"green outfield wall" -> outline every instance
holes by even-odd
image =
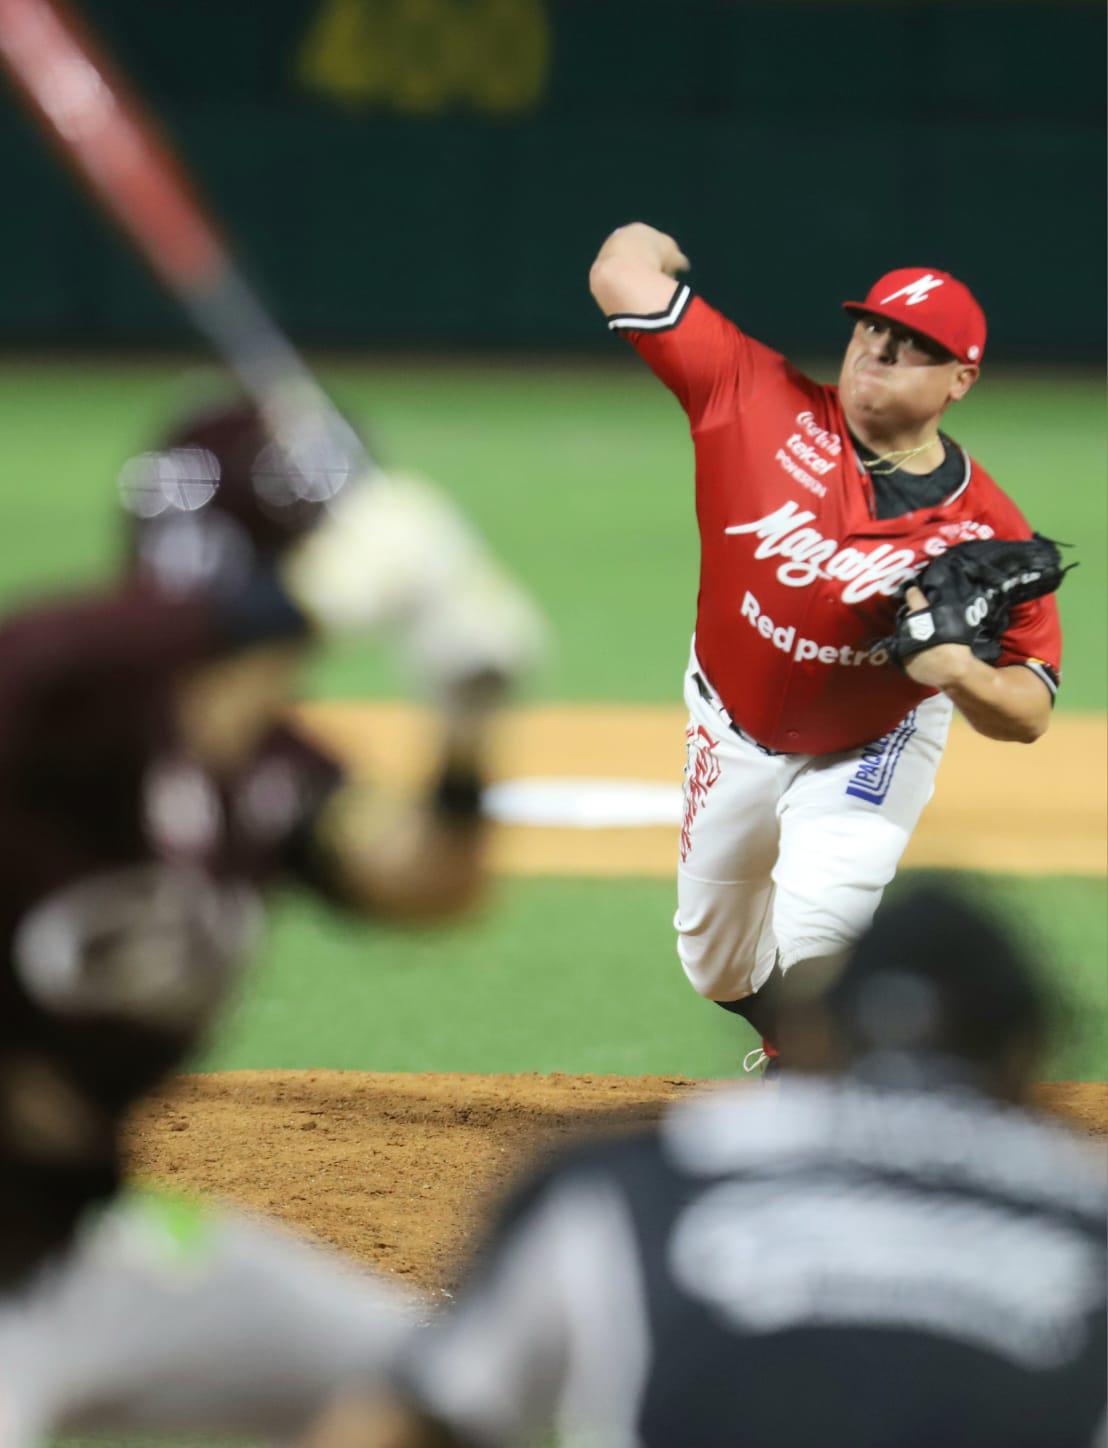
[[[358,345],[603,346],[583,278],[598,241],[617,222],[641,216],[677,233],[696,264],[695,285],[758,334],[788,350],[833,351],[842,336],[837,301],[892,265],[922,263],[959,272],[978,290],[992,321],[992,357],[1091,359],[1103,339],[1104,9],[1081,0],[681,0],[242,0],[88,0],[82,8],[156,107],[239,241],[251,268],[287,325],[305,341]],[[0,344],[157,344],[184,336],[181,320],[77,191],[9,96],[0,94],[0,169],[6,193],[0,239]]]

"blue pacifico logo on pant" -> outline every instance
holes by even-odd
[[[907,743],[916,731],[916,711],[912,710],[894,730],[862,749],[858,765],[845,790],[846,794],[877,804],[882,804],[886,798],[900,757]]]

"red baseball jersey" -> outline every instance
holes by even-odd
[[[695,648],[704,672],[736,724],[762,745],[780,751],[823,754],[857,746],[886,734],[934,690],[918,685],[884,656],[867,651],[893,629],[897,591],[906,579],[951,545],[980,537],[1028,538],[1032,532],[1018,508],[967,453],[961,480],[942,503],[883,520],[876,518],[870,478],[854,450],[836,387],[814,382],[679,284],[669,308],[653,316],[613,315],[608,326],[624,334],[659,378],[674,392],[689,418],[696,456],[696,507],[702,547]],[[1061,635],[1055,599],[1051,596],[1014,608],[998,665],[1027,665],[1054,694],[1060,673]]]

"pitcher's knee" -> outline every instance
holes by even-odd
[[[699,966],[692,966],[682,958],[681,963],[686,977],[693,988],[700,996],[708,1000],[729,1000],[735,998],[735,990],[716,974],[706,972]],[[744,990],[741,994],[747,994]]]
[[[758,975],[758,959],[737,953],[722,942],[715,942],[678,933],[677,952],[684,973],[695,991],[706,999],[716,1001],[730,1001],[749,995],[754,988],[754,981]]]

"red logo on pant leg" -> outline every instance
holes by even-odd
[[[702,726],[694,725],[690,722],[686,730],[686,761],[684,781],[684,813],[680,837],[680,857],[682,864],[686,861],[691,848],[691,829],[695,818],[712,787],[720,777],[720,764],[716,754],[717,743]]]

